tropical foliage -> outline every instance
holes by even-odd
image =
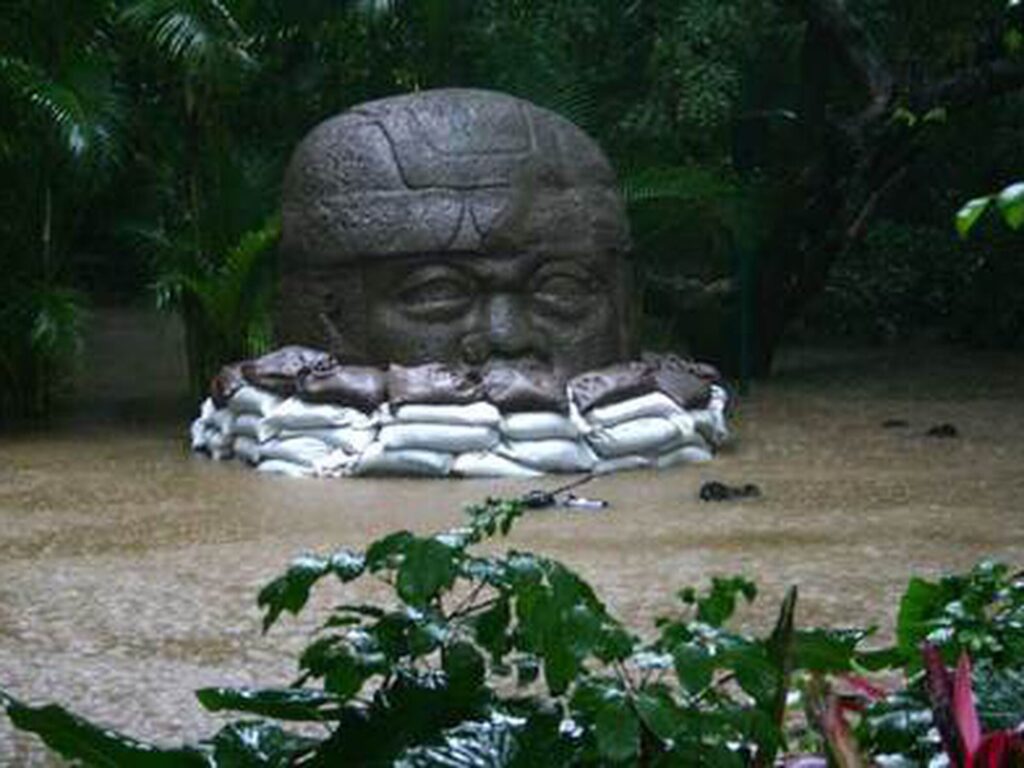
[[[0,691],[0,700],[15,726],[38,734],[55,752],[96,765],[255,766],[307,765],[486,766],[655,765],[853,767],[928,764],[945,750],[953,766],[1019,767],[1024,743],[1018,730],[1024,717],[1024,579],[1001,565],[983,564],[967,574],[911,581],[900,605],[894,646],[865,649],[871,630],[798,628],[796,588],[786,593],[773,628],[765,635],[747,635],[728,626],[740,604],[754,601],[758,588],[744,577],[713,578],[708,589],[680,589],[676,613],[658,618],[645,639],[615,620],[590,586],[565,565],[540,555],[514,550],[495,555],[492,539],[506,535],[526,508],[519,502],[492,500],[470,508],[468,525],[428,537],[401,530],[374,541],[362,553],[343,548],[327,556],[303,555],[258,593],[266,632],[286,613],[300,613],[317,584],[372,579],[387,585],[391,599],[370,603],[342,601],[330,610],[298,660],[298,677],[290,686],[264,689],[208,688],[196,693],[206,709],[246,713],[202,744],[165,750],[95,726],[56,705],[29,706]],[[289,730],[273,722],[319,724],[326,731]],[[959,660],[955,674],[945,667]]]
[[[219,362],[265,344],[273,258],[271,237],[282,169],[295,142],[316,122],[356,102],[412,89],[465,84],[506,90],[565,113],[600,139],[620,172],[631,213],[649,342],[681,346],[725,364],[766,370],[785,330],[829,287],[829,276],[857,259],[872,219],[880,213],[896,227],[942,229],[963,198],[1009,182],[1020,167],[1024,31],[1020,4],[857,0],[731,0],[403,1],[86,0],[5,0],[0,35],[0,92],[10,106],[0,118],[0,160],[6,180],[0,226],[5,273],[0,289],[0,411],[4,418],[45,411],[75,350],[83,317],[81,288],[122,281],[128,296],[156,296],[185,320],[194,386]],[[1006,310],[991,322],[1009,330],[989,336],[1011,338],[1020,303],[1005,276],[984,272],[963,297],[964,307],[985,307],[993,290]],[[874,295],[871,269],[846,271],[857,285],[817,318],[839,316],[835,331]],[[961,246],[967,270],[990,245],[983,237]],[[928,267],[908,260],[895,242],[881,256],[915,271]],[[259,241],[268,247],[240,260]]]

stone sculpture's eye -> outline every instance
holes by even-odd
[[[576,317],[587,311],[598,290],[598,283],[594,276],[584,270],[573,265],[557,265],[552,268],[540,270],[531,282],[531,292],[536,306],[540,311],[558,316],[569,317]]]
[[[399,304],[404,311],[426,319],[447,319],[467,311],[473,301],[474,287],[465,277],[455,270],[444,267],[427,267],[414,272],[401,281],[396,293]]]

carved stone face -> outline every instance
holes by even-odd
[[[505,365],[547,368],[565,377],[624,358],[630,354],[629,270],[623,258],[629,247],[627,226],[609,165],[593,142],[568,121],[519,99],[486,91],[438,90],[392,98],[358,107],[318,126],[298,147],[286,176],[283,207],[282,284],[278,309],[279,341],[324,347],[346,360],[378,363],[464,362],[474,366]]]

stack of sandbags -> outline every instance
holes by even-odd
[[[340,365],[328,355],[301,347],[288,347],[257,360],[225,368],[214,381],[212,391],[192,429],[192,447],[219,459],[238,458],[264,471],[298,476],[395,475],[482,477],[505,476],[527,477],[552,472],[606,472],[708,460],[727,436],[724,415],[727,397],[712,369],[672,357],[654,356],[584,374],[563,385],[549,372],[499,368],[480,372],[460,366],[433,364],[413,367],[391,366],[386,372],[373,368]]]

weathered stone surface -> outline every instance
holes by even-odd
[[[435,362],[548,369],[560,379],[629,357],[632,353],[628,227],[611,168],[596,144],[573,124],[554,113],[510,96],[481,90],[447,89],[399,96],[361,105],[314,128],[294,152],[285,180],[283,199],[282,275],[277,315],[279,341],[328,349],[344,363],[420,365]]]

